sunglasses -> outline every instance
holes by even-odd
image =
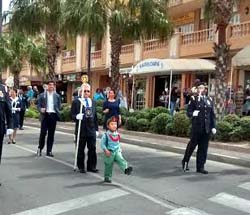
[[[90,90],[84,90],[84,93],[88,92],[89,94]]]

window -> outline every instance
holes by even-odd
[[[186,33],[190,33],[194,31],[194,24],[193,23],[189,23],[191,24],[182,25],[178,27],[179,31],[179,32]]]

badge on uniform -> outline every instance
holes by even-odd
[[[86,118],[91,117],[92,117],[92,109],[90,108],[85,108],[85,114]]]

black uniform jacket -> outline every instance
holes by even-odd
[[[92,100],[92,107],[90,108],[92,113],[93,114],[89,114],[85,112],[88,111],[86,107],[83,106],[82,113],[84,114],[83,119],[81,122],[80,136],[83,137],[92,136],[96,136],[96,131],[98,131],[98,122],[96,110],[96,104],[94,100]],[[72,121],[73,119],[76,123],[76,130],[78,133],[78,128],[79,120],[76,119],[76,115],[80,113],[80,109],[81,103],[79,100],[80,99],[74,99],[72,103],[71,109],[71,113]]]
[[[6,131],[6,126],[5,122],[7,122],[7,128],[13,128],[13,123],[12,116],[11,105],[9,97],[7,91],[6,93],[5,85],[4,87],[1,83],[0,85],[0,135],[4,135]]]
[[[214,110],[214,105],[212,100],[209,96],[205,96],[204,98],[197,96],[191,96],[191,98],[188,107],[187,114],[192,120],[192,133],[201,132],[206,131],[206,133],[210,133],[212,128],[215,128],[216,120]],[[199,112],[198,116],[193,116],[193,112],[196,110],[200,111]]]

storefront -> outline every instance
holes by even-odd
[[[143,108],[159,106],[159,102],[158,101],[159,97],[163,91],[167,91],[169,100],[171,96],[171,89],[176,86],[180,91],[181,99],[181,103],[183,107],[183,90],[188,87],[189,88],[191,87],[194,80],[198,77],[205,81],[209,84],[209,91],[213,88],[212,86],[214,82],[211,77],[211,73],[215,70],[215,65],[213,61],[202,59],[146,59],[136,65],[130,73],[133,77],[133,102],[132,107],[135,109],[141,109]]]

